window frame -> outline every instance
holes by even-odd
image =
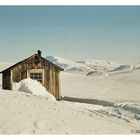
[[[40,84],[44,85],[44,69],[28,69],[27,72],[27,78],[30,78],[30,74],[33,73],[42,73],[42,83]]]

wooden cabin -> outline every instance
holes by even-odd
[[[1,74],[2,72],[2,88],[8,90],[12,90],[13,88],[13,82],[19,82],[24,79],[29,78],[35,79],[36,80],[40,82],[46,89],[49,92],[58,100],[60,100],[60,91],[59,78],[59,74],[63,69],[60,67],[54,64],[45,58],[44,59],[41,55],[41,51],[39,50],[38,49],[38,53],[33,55],[26,59],[17,63],[14,65],[0,72]]]

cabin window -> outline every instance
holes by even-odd
[[[28,72],[28,77],[31,77],[29,78],[39,81],[43,86],[44,84],[44,70],[42,69],[29,69]]]
[[[30,73],[30,78],[38,81],[41,83],[42,83],[42,79],[43,79],[42,73]]]

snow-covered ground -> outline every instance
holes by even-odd
[[[4,90],[0,89],[0,133],[3,134],[131,134],[140,133],[140,100],[139,96],[140,92],[140,69],[135,70],[131,70],[131,71],[108,74],[100,75],[88,76],[80,74],[74,74],[66,72],[61,72],[60,77],[61,93],[64,98],[60,101],[56,101],[50,100],[51,97],[47,96],[47,99],[44,95],[44,92],[49,95],[39,84],[28,79],[23,81],[17,86],[19,91],[15,90],[15,91]],[[40,91],[40,95],[36,93]]]
[[[100,75],[88,76],[75,74],[65,73],[61,73],[61,79],[62,95],[64,96],[77,98],[92,99],[97,99],[113,101],[121,101],[119,100],[128,101],[135,101],[140,102],[140,70],[138,69],[139,70],[135,70],[128,72],[115,74],[108,76],[104,75]]]
[[[122,109],[113,108],[94,105],[81,104],[65,102],[63,101],[54,103],[50,102],[43,97],[35,96],[34,95],[20,92],[5,91],[1,90],[0,93],[0,109],[1,113],[0,118],[0,133],[3,134],[109,134],[113,133],[118,134],[122,134],[134,133],[139,132],[139,121],[132,116],[135,115],[128,111],[125,111]]]

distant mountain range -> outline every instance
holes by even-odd
[[[134,66],[130,64],[120,64],[116,62],[110,61],[100,60],[94,59],[90,59],[79,61],[73,61],[58,57],[51,56],[47,56],[46,59],[59,66],[63,68],[65,72],[75,73],[79,74],[90,75],[100,74],[104,74],[109,73],[107,74],[118,73],[125,72],[134,70],[135,69],[140,69],[140,64]],[[1,62],[0,63],[0,71],[1,71],[7,68],[12,65],[13,65],[13,63]]]
[[[45,58],[47,59],[53,63],[65,69],[64,70],[64,71],[74,73],[87,74],[91,72],[100,73],[107,71],[113,70],[121,65],[117,63],[112,61],[97,60],[95,59],[89,59],[82,61],[76,61],[76,62],[62,58],[58,57],[48,56]]]

